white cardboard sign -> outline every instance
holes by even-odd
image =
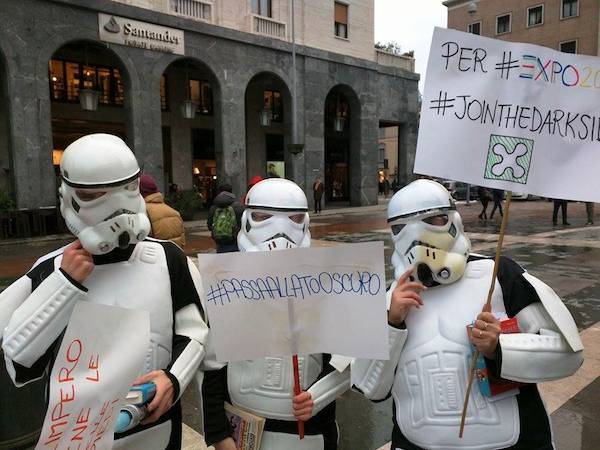
[[[269,356],[280,357],[294,354],[331,353],[353,357],[384,359],[389,358],[383,242],[370,242],[325,248],[304,248],[267,252],[250,252],[198,255],[199,270],[202,275],[211,334],[217,357],[221,361],[239,361]]]
[[[562,199],[600,201],[600,179],[597,175],[600,159],[600,58],[563,53],[536,45],[506,42],[452,30],[436,28],[432,42],[423,99],[414,173],[462,181],[472,184]]]
[[[49,389],[49,404],[39,441],[35,450],[49,449],[96,450],[112,449],[115,421],[129,389],[142,368],[149,341],[149,316],[147,312],[96,304],[83,301],[75,305],[51,373]]]

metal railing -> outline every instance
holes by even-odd
[[[407,70],[413,72],[415,71],[415,60],[413,57],[405,55],[398,55],[394,53],[389,52],[378,49],[375,49],[376,55],[376,62],[381,65],[388,66],[396,67]]]
[[[271,18],[254,14],[251,15],[252,32],[261,35],[281,39],[286,39],[286,23],[277,21]]]
[[[169,4],[170,12],[183,16],[198,20],[212,22],[212,4],[204,1],[196,0],[170,0]]]

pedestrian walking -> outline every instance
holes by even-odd
[[[146,212],[150,220],[151,226],[150,236],[159,239],[172,241],[182,248],[185,246],[186,241],[184,225],[180,213],[168,205],[164,201],[164,195],[159,191],[155,179],[146,173],[140,176],[140,192],[143,197],[146,204]]]
[[[207,222],[207,226],[217,247],[217,253],[238,252],[237,240],[243,207],[236,199],[229,184],[224,184],[219,187],[219,192],[215,198],[209,212]]]
[[[388,178],[385,178],[384,181],[384,198],[387,198],[389,195],[391,187]]]
[[[314,180],[313,186],[314,208],[315,215],[321,213],[321,205],[324,188],[323,184],[319,176]]]
[[[586,208],[587,220],[586,225],[593,225],[594,223],[594,202],[586,202]]]
[[[566,226],[570,225],[567,220],[567,200],[559,199],[554,199],[553,218],[552,217],[553,227],[557,225],[558,210],[561,209],[562,215],[562,225]]]
[[[498,189],[492,189],[492,198],[494,202],[493,208],[490,215],[490,219],[493,219],[494,214],[497,208],[499,211],[499,213],[502,218],[503,214],[502,207],[502,202],[504,198],[504,190]]]
[[[482,206],[482,212],[478,215],[479,219],[483,220],[487,220],[487,208],[490,200],[492,200],[492,196],[489,189],[485,187],[480,186],[478,189],[478,196]]]
[[[391,186],[392,190],[392,191],[394,194],[400,189],[400,185],[397,178],[394,178],[394,179]]]

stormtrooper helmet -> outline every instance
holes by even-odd
[[[92,254],[98,255],[107,253],[118,247],[123,248],[146,238],[150,230],[150,222],[146,215],[145,202],[139,191],[139,183],[140,169],[133,153],[121,139],[109,134],[91,134],[80,138],[69,145],[64,152],[60,166],[62,182],[59,191],[61,213],[69,230],[78,237],[83,247]]]
[[[300,187],[292,181],[279,178],[271,178],[258,182],[248,192],[245,199],[245,210],[242,216],[241,227],[238,237],[238,246],[241,251],[268,251],[310,246],[310,239],[308,205],[306,196]]]
[[[434,181],[421,179],[407,185],[393,196],[388,206],[388,221],[392,230],[392,238],[395,248],[392,258],[396,280],[411,266],[413,269],[413,276],[426,286],[431,287],[440,284],[450,284],[460,279],[464,272],[470,248],[470,242],[464,232],[462,220],[448,191],[440,184]]]

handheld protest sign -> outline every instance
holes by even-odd
[[[198,262],[205,292],[207,310],[217,358],[221,361],[235,361],[255,359],[270,356],[291,356],[295,354],[330,353],[362,358],[385,359],[389,358],[383,248],[382,242],[343,245],[329,248],[302,248],[271,252],[250,252],[198,255]]]
[[[596,174],[600,151],[600,58],[564,53],[536,45],[506,42],[448,29],[436,28],[432,40],[423,99],[414,172],[465,182],[470,184],[569,200],[600,201],[600,179]]]
[[[130,387],[142,368],[150,337],[149,316],[147,312],[96,304],[82,301],[75,305],[52,369],[49,387],[49,405],[36,450],[48,449],[85,448],[112,448],[115,424],[118,414]]]

